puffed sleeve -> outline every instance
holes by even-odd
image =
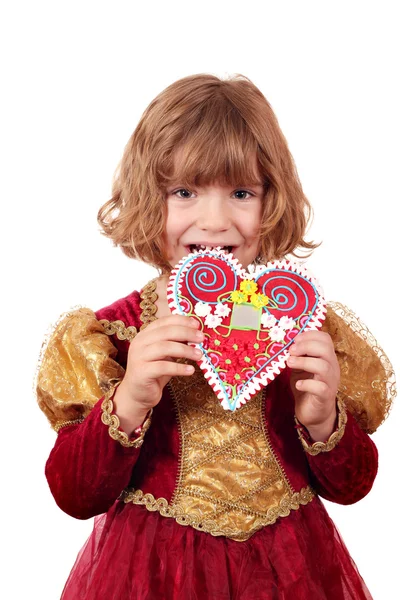
[[[396,393],[394,372],[390,361],[366,326],[346,306],[332,301],[328,306],[327,314],[322,329],[331,336],[341,371],[341,379],[337,398],[338,402],[338,414],[337,429],[326,442],[313,442],[306,429],[297,423],[298,433],[310,467],[312,483],[318,494],[329,500],[343,504],[353,503],[364,497],[370,490],[377,473],[378,463],[378,453],[375,445],[369,437],[386,418]]]
[[[124,376],[124,370],[115,359],[117,351],[92,310],[83,308],[67,314],[60,320],[42,351],[41,363],[37,378],[37,398],[39,406],[59,435],[46,463],[45,472],[50,489],[59,507],[72,516],[83,519],[106,512],[129,482],[133,467],[138,457],[145,433],[150,425],[151,414],[131,438],[120,429],[118,417],[113,412],[113,397],[116,387]],[[133,336],[135,332],[127,332]]]
[[[327,317],[321,329],[329,333],[333,341],[337,358],[341,369],[341,378],[339,390],[339,395],[344,401],[347,409],[353,416],[363,431],[370,434],[374,433],[387,417],[396,394],[396,384],[393,368],[387,356],[365,324],[349,308],[337,302],[329,302],[328,307]]]

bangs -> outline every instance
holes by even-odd
[[[261,185],[265,183],[257,156],[258,145],[256,140],[237,109],[231,105],[227,110],[226,101],[217,105],[213,102],[203,107],[195,122],[184,128],[178,125],[179,129],[187,132],[178,142],[169,156],[165,159],[163,172],[159,169],[160,187],[166,187],[173,182],[188,186],[206,186],[215,183],[234,187],[246,185]]]

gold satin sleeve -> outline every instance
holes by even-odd
[[[326,317],[321,330],[329,333],[333,341],[337,358],[341,369],[341,379],[337,398],[343,399],[346,407],[355,418],[363,430],[369,434],[373,433],[386,418],[396,395],[396,384],[393,368],[388,358],[372,334],[368,329],[348,307],[336,302],[329,302]]]
[[[96,317],[94,312],[87,308],[80,308],[65,315],[56,326],[47,343],[43,346],[36,383],[37,400],[40,408],[45,414],[53,428],[58,432],[61,427],[84,420],[98,400],[113,389],[124,376],[124,369],[114,360],[117,350]]]

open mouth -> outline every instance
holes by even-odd
[[[218,249],[224,250],[225,252],[230,253],[233,251],[234,246],[224,246],[218,245],[214,246],[208,245],[202,245],[194,244],[189,246],[190,252],[191,253],[193,253],[201,251],[209,251],[213,250]]]

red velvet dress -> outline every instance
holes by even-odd
[[[102,420],[102,397],[81,422],[62,427],[46,464],[46,477],[58,507],[74,518],[83,519],[95,517],[93,532],[79,554],[63,591],[62,600],[146,600],[162,598],[168,600],[230,599],[245,600],[349,600],[372,598],[318,495],[343,505],[357,502],[369,492],[377,472],[377,452],[374,444],[349,412],[343,437],[333,449],[314,456],[304,451],[294,424],[294,403],[288,384],[288,369],[266,388],[265,412],[264,417],[272,449],[294,491],[310,486],[316,493],[312,500],[261,528],[243,542],[220,535],[213,535],[167,516],[153,506],[123,501],[121,494],[126,488],[140,489],[145,494],[171,502],[178,479],[182,440],[169,388],[165,388],[161,402],[154,409],[151,425],[140,448],[125,447],[110,435],[108,427]],[[140,294],[135,293],[96,313],[97,320],[119,321],[140,328]],[[126,364],[128,342],[113,335],[111,340],[117,351],[116,360],[123,368]]]

